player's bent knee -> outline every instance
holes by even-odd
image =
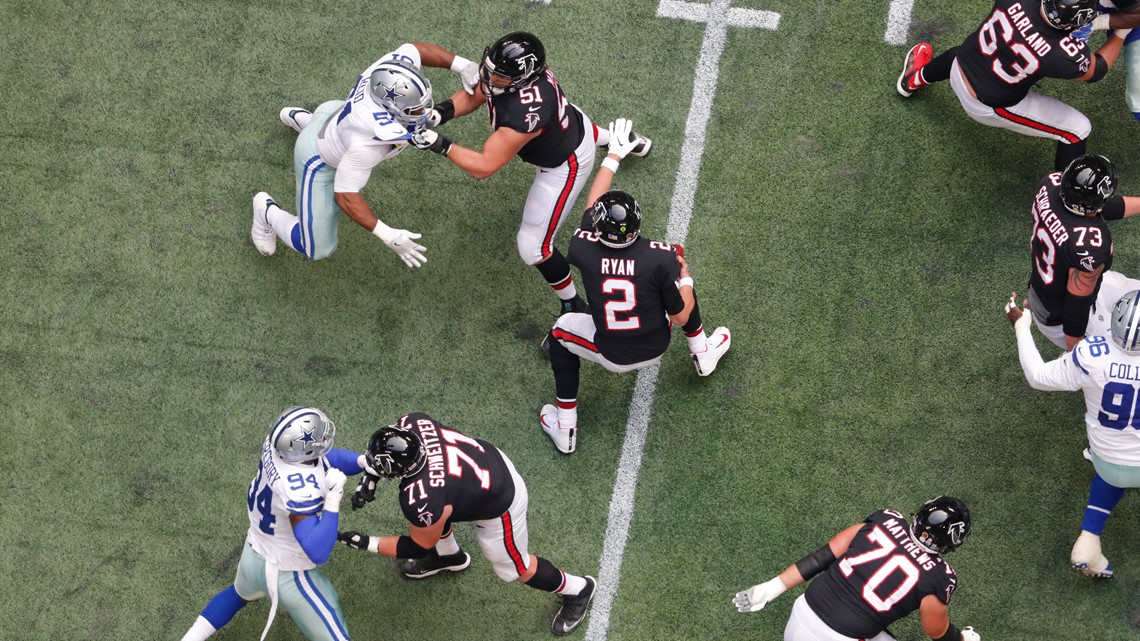
[[[493,569],[498,578],[505,582],[513,582],[519,579],[520,575],[517,571],[513,563],[493,563]]]
[[[312,254],[307,256],[310,260],[322,260],[332,255],[336,249],[336,245],[329,247],[317,247]]]
[[[1082,140],[1086,140],[1091,134],[1092,126],[1088,118],[1082,115],[1080,121],[1077,122],[1077,125],[1072,132]]]

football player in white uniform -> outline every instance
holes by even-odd
[[[1109,336],[1086,336],[1069,352],[1048,363],[1044,362],[1037,349],[1030,330],[1030,315],[1018,308],[1014,294],[1006,306],[1007,317],[1015,327],[1021,367],[1031,388],[1046,391],[1084,391],[1086,405],[1085,424],[1090,447],[1088,453],[1095,470],[1081,527],[1082,531],[1072,549],[1071,564],[1088,576],[1111,577],[1114,570],[1102,552],[1100,538],[1111,512],[1122,497],[1126,488],[1140,487],[1140,379],[1140,289],[1122,296],[1112,309]]]
[[[1133,28],[1140,25],[1140,0],[1100,0],[1097,10],[1100,14],[1089,25],[1074,32],[1074,37],[1087,42],[1093,30],[1111,30],[1124,39],[1123,54],[1127,64],[1126,101],[1129,110],[1137,120],[1140,120],[1140,46],[1135,45],[1140,39],[1140,31]]]
[[[250,483],[247,506],[250,525],[234,583],[211,599],[181,641],[203,641],[215,633],[249,602],[269,595],[272,604],[262,640],[268,632],[280,602],[307,638],[316,641],[347,641],[349,637],[336,590],[317,566],[327,562],[337,540],[340,507],[346,477],[363,471],[364,457],[354,452],[333,448],[335,425],[322,411],[311,407],[292,407],[278,417],[263,445],[257,474]]]
[[[415,242],[421,234],[393,228],[380,221],[360,193],[376,165],[406,149],[412,134],[424,127],[433,108],[432,87],[420,71],[421,66],[449,68],[460,75],[465,89],[472,93],[478,81],[477,64],[435,45],[412,41],[382,57],[361,73],[346,100],[325,101],[313,113],[298,107],[285,107],[280,113],[281,122],[300,133],[294,148],[297,216],[282,209],[265,191],[254,195],[251,237],[256,248],[265,256],[275,253],[277,239],[314,261],[331,255],[337,247],[337,212],[344,211],[351,219],[378,237],[411,268],[425,264],[424,247]]]

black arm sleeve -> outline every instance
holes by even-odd
[[[1125,207],[1123,196],[1114,196],[1107,201],[1100,213],[1101,217],[1106,220],[1119,220],[1124,217]]]
[[[454,102],[449,98],[435,105],[435,109],[440,115],[440,119],[439,126],[454,118],[455,112]]]
[[[1109,69],[1109,65],[1099,53],[1094,53],[1095,66],[1093,74],[1088,83],[1097,82],[1104,78]]]
[[[805,582],[810,580],[817,575],[822,572],[836,560],[829,544],[826,544],[816,551],[796,562],[795,565]]]
[[[1068,294],[1065,300],[1063,320],[1063,328],[1065,335],[1075,337],[1084,337],[1087,326],[1090,307],[1093,301],[1093,296],[1076,296]]]

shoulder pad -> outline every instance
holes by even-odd
[[[412,134],[408,132],[406,128],[389,120],[387,121],[377,121],[373,127],[373,140],[386,143],[405,142],[411,139]]]

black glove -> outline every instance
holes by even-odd
[[[338,540],[343,543],[349,548],[357,550],[367,550],[370,542],[370,537],[358,532],[352,531],[338,532]]]
[[[378,482],[380,478],[366,472],[362,476],[351,499],[351,504],[354,511],[360,509],[375,499],[375,493]]]

